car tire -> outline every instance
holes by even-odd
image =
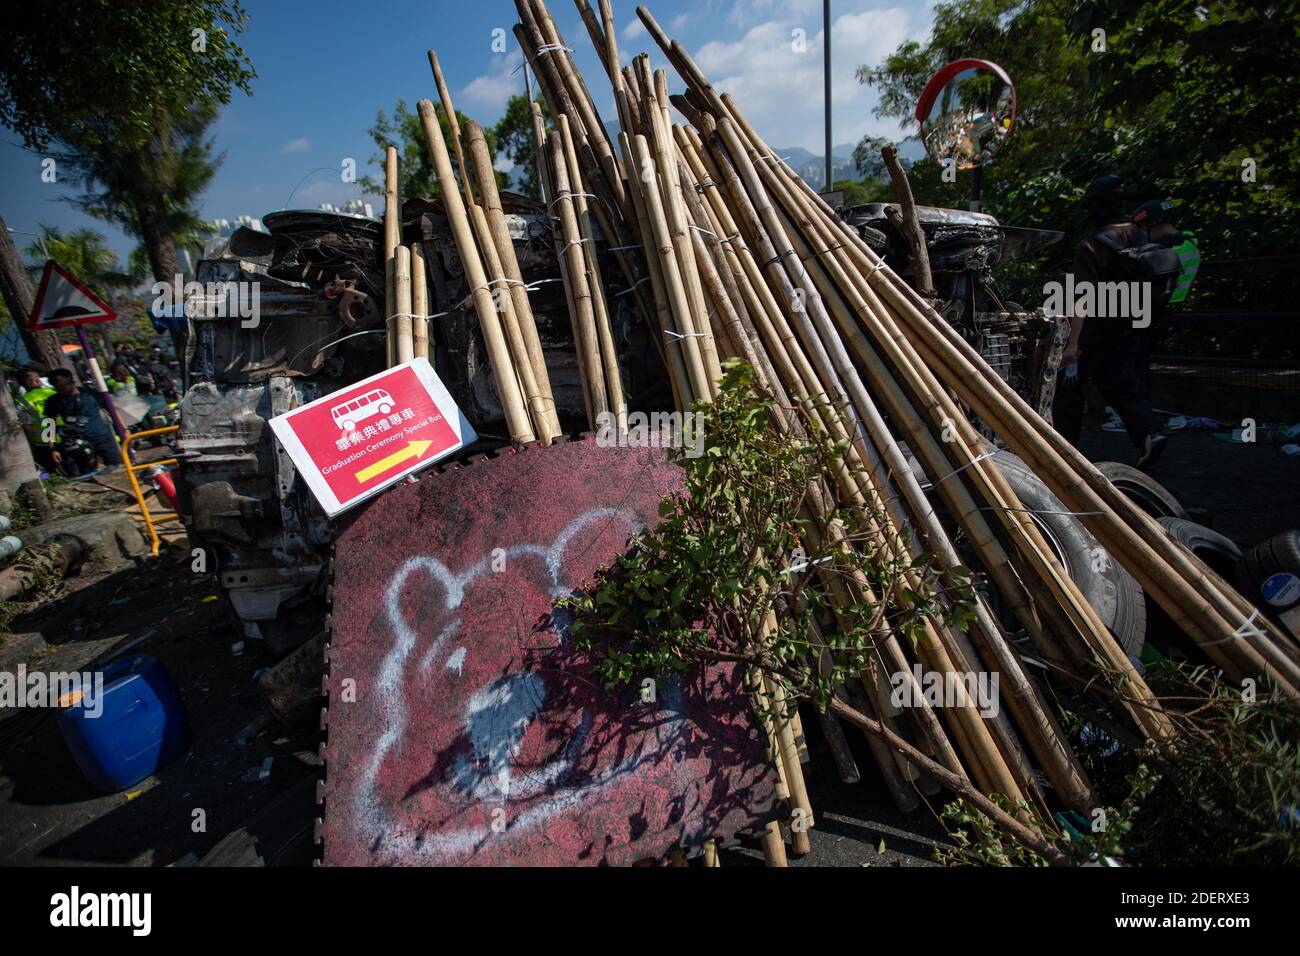
[[[1108,554],[1101,570],[1097,569],[1094,557],[1101,546],[1097,540],[1021,459],[1001,449],[993,458],[1024,507],[1034,513],[1033,518],[1084,597],[1094,609],[1129,657],[1137,658],[1145,642],[1147,614],[1143,590],[1131,574]]]
[[[1171,538],[1183,545],[1211,569],[1226,579],[1232,579],[1236,566],[1242,561],[1243,555],[1239,546],[1224,535],[1187,519],[1167,516],[1157,520]]]
[[[1264,541],[1245,552],[1236,570],[1236,578],[1245,596],[1261,608],[1280,614],[1300,605],[1300,529],[1291,529]]]
[[[1148,475],[1134,467],[1116,462],[1098,462],[1095,466],[1112,484],[1154,518],[1171,517],[1186,518],[1186,511],[1174,495]]]

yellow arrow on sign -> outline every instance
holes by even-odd
[[[364,483],[409,459],[421,457],[432,444],[432,441],[414,441],[408,443],[406,447],[385,457],[373,464],[357,472],[356,477],[359,483]]]

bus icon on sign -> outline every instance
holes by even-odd
[[[345,432],[353,431],[358,423],[378,415],[387,415],[392,411],[394,404],[392,397],[386,390],[376,389],[354,399],[332,407],[331,415],[336,425]]]

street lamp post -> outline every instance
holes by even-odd
[[[831,49],[831,27],[830,0],[823,0],[824,30],[824,97],[825,119],[825,177],[824,192],[830,193],[833,189],[832,126]]]

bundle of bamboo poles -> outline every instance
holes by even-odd
[[[620,133],[613,142],[544,0],[515,0],[521,22],[514,30],[555,122],[548,139],[537,105],[532,111],[548,202],[557,207],[557,236],[591,408],[611,398],[597,393],[607,366],[596,299],[604,298],[589,221],[593,216],[663,354],[679,410],[715,397],[722,358],[737,356],[751,364],[761,385],[778,400],[772,427],[797,433],[800,425],[779,408],[827,402],[846,411],[821,420],[834,435],[851,440],[844,466],[808,495],[810,518],[825,516],[837,502],[861,509],[885,547],[900,555],[935,554],[945,570],[965,564],[898,444],[906,442],[997,593],[1033,643],[1032,659],[1017,649],[983,597],[967,630],[935,622],[917,644],[890,638],[843,698],[953,779],[1030,804],[1046,820],[1054,803],[1087,813],[1096,806],[1091,786],[1046,700],[1044,678],[1105,694],[1141,736],[1167,737],[1173,726],[1137,670],[1068,575],[962,410],[967,406],[1029,467],[1229,678],[1266,677],[1291,699],[1300,699],[1300,650],[1220,578],[1172,540],[1055,432],[765,144],[729,96],[719,95],[680,44],[671,40],[643,6],[636,13],[685,85],[684,95],[669,97],[667,76],[642,54],[621,65],[610,0],[574,0],[613,89]],[[914,681],[912,664],[941,675],[997,674],[1003,709],[983,715],[968,694],[939,713],[913,685],[913,706],[901,711],[889,702],[890,677]],[[798,725],[793,721],[768,726],[781,795],[790,801],[793,848],[800,852],[813,819],[802,777]],[[915,808],[915,791],[938,792],[938,777],[875,734],[870,749],[899,808]],[[869,581],[828,577],[823,583],[844,607],[872,596]],[[833,717],[823,723],[845,776],[851,762]],[[784,859],[779,833],[769,830],[763,843],[770,863]],[[838,526],[813,520],[814,534],[837,545]],[[780,688],[758,680],[752,693],[779,697]],[[688,122],[673,124],[674,107]]]
[[[454,170],[432,101],[421,99],[418,108],[452,235],[470,287],[469,299],[478,319],[511,441],[522,444],[537,440],[549,445],[562,432],[536,325],[498,193],[493,162],[482,128],[471,120],[464,136],[435,52],[429,51],[428,56],[457,158]],[[385,242],[388,358],[390,366],[430,355],[428,273],[423,243],[402,246],[397,152],[391,146],[386,153]]]

